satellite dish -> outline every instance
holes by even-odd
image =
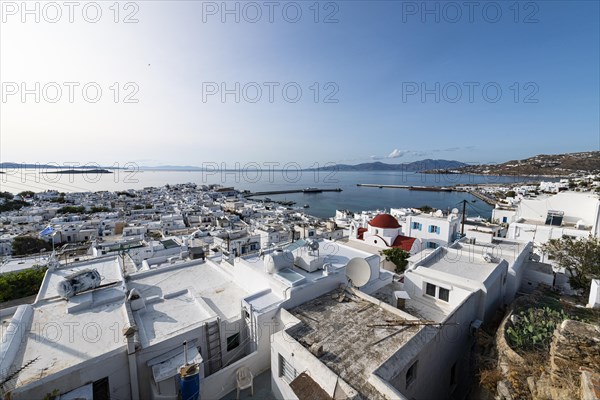
[[[453,208],[451,212],[453,213],[451,214],[458,214],[459,212],[460,211],[456,208]]]
[[[371,268],[367,261],[360,257],[356,257],[349,261],[346,267],[346,274],[347,278],[351,281],[353,285],[357,287],[361,287],[370,281],[371,277]]]
[[[443,212],[442,210],[438,210],[435,212],[435,216],[439,217],[443,216]]]

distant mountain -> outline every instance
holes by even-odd
[[[393,171],[418,172],[428,170],[451,170],[466,166],[467,164],[458,161],[448,160],[442,160],[424,159],[426,160],[397,164],[391,164],[380,162],[363,163],[354,165],[340,164],[318,168],[318,170],[325,171]]]
[[[478,174],[485,175],[506,175],[529,176],[567,176],[571,174],[587,174],[600,173],[600,151],[595,151],[591,152],[569,153],[562,154],[550,155],[543,154],[521,160],[513,160],[498,164],[467,165],[457,169],[452,173]],[[438,168],[426,172],[440,172]]]
[[[49,170],[54,169],[58,170],[65,169],[73,169],[74,167],[72,166],[45,164],[20,163],[8,162],[2,162],[0,165],[0,169],[42,169]],[[100,166],[86,165],[88,166],[76,166],[76,168],[80,170],[83,169],[98,169]],[[101,166],[100,168],[107,169],[118,169],[113,167],[108,166],[108,167]]]

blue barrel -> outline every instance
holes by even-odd
[[[191,365],[185,365],[180,368],[180,391],[182,400],[200,400],[200,377],[199,372],[200,372],[198,364],[193,364]]]

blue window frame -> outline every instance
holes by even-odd
[[[413,222],[412,225],[412,229],[421,230],[422,226],[422,224],[417,222]]]
[[[429,225],[429,229],[428,231],[429,233],[433,233],[440,234],[441,231],[439,226],[431,225]]]

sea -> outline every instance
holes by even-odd
[[[57,190],[62,192],[115,191],[177,184],[194,183],[201,185],[216,184],[254,192],[302,189],[310,187],[326,189],[341,188],[340,192],[298,193],[262,196],[279,201],[292,201],[306,213],[317,217],[326,218],[334,216],[336,209],[355,211],[427,206],[439,209],[449,209],[458,208],[463,200],[468,200],[467,216],[489,218],[493,207],[465,192],[450,192],[418,191],[394,188],[362,187],[358,184],[424,186],[437,186],[442,187],[460,184],[511,184],[536,180],[532,177],[447,174],[427,174],[399,171],[314,171],[289,168],[285,170],[230,170],[192,171],[138,170],[115,170],[109,174],[92,173],[80,174],[48,174],[41,170],[32,169],[6,170],[4,174],[0,174],[0,190],[16,193],[26,190],[37,192],[48,190]]]

